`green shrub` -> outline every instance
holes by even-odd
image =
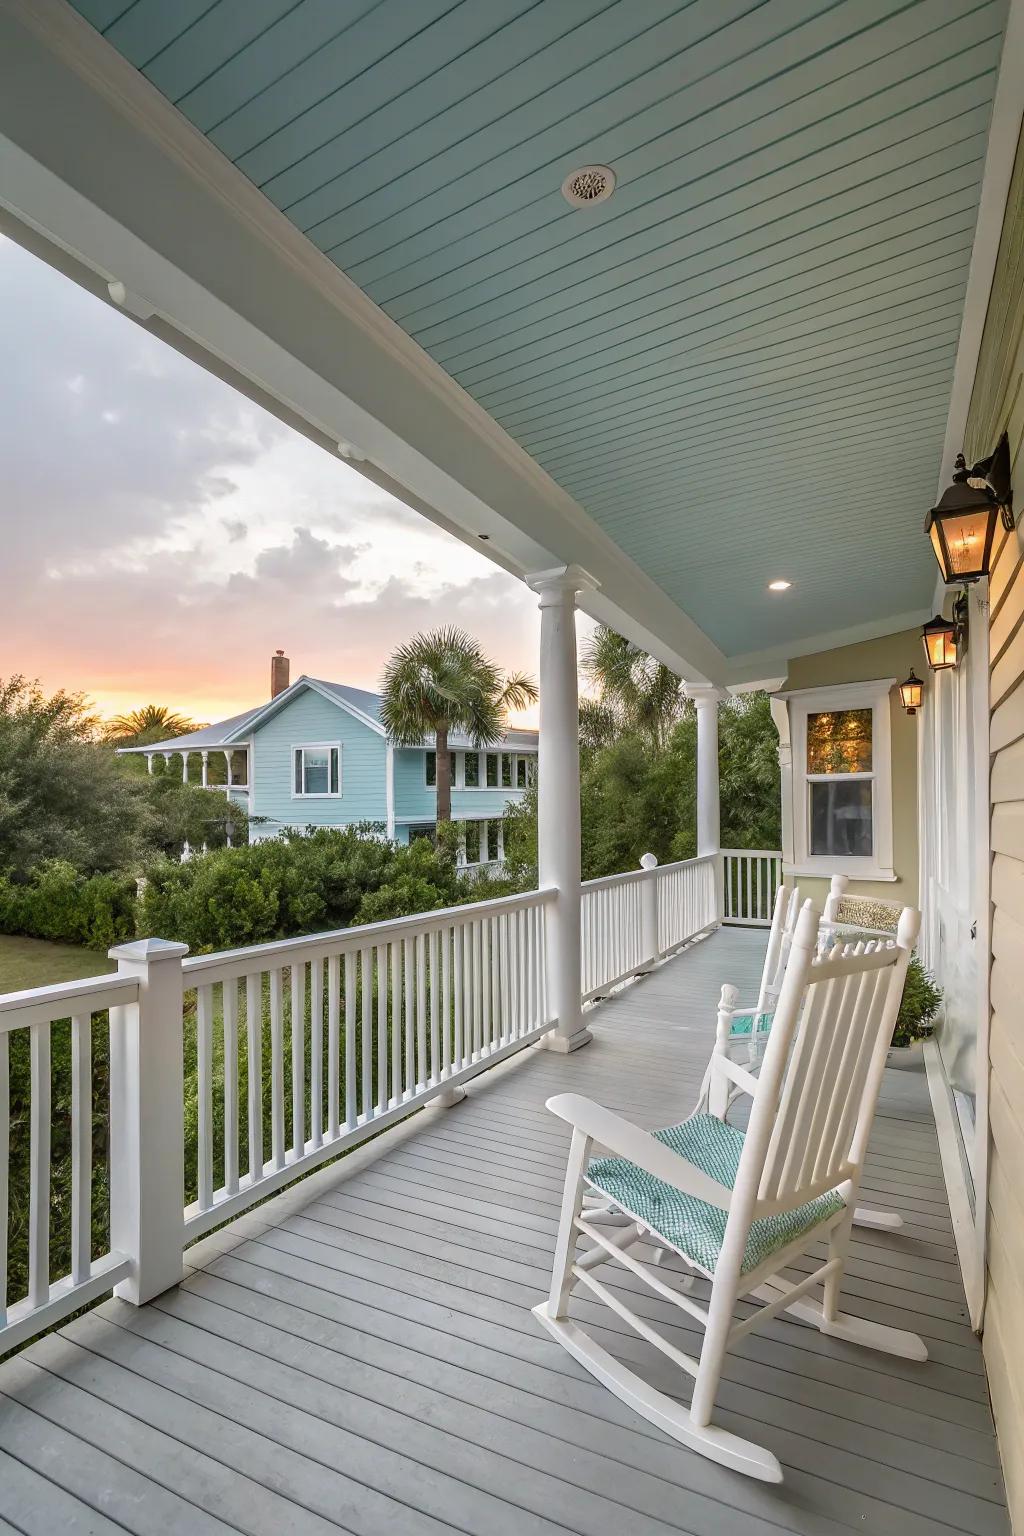
[[[104,873],[86,875],[64,860],[53,859],[37,864],[26,880],[17,882],[0,876],[0,931],[79,945],[105,952],[111,945],[136,937],[136,882],[128,876]]]
[[[933,1021],[942,1000],[942,992],[915,954],[909,963],[903,994],[892,1039],[893,1047],[906,1047],[918,1040],[926,1038],[932,1033]]]
[[[425,838],[401,847],[382,838],[372,826],[310,829],[236,848],[215,850],[182,863],[163,859],[149,867],[139,918],[141,932],[187,943],[194,954],[249,945],[482,900],[515,888],[507,882],[469,882],[461,879],[456,870],[451,833],[443,829],[438,848]]]

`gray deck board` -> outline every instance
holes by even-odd
[[[651,1126],[679,1118],[693,1102],[711,1044],[717,991],[725,980],[753,990],[765,937],[734,928],[716,934],[603,1004],[593,1015],[594,1045],[565,1058],[534,1048],[472,1084],[467,1102],[451,1111],[429,1111],[230,1225],[190,1251],[187,1281],[142,1310],[111,1300],[0,1367],[0,1530],[164,1533],[434,1536],[449,1531],[475,1536],[675,1536],[839,1536],[852,1530],[883,1536],[1003,1536],[1008,1527],[979,1344],[969,1329],[925,1081],[913,1074],[887,1073],[866,1172],[864,1198],[903,1214],[899,1233],[857,1231],[848,1268],[845,1308],[925,1335],[932,1358],[924,1365],[874,1354],[776,1318],[728,1359],[716,1418],[772,1448],[786,1468],[781,1488],[756,1484],[680,1448],[601,1388],[538,1328],[530,1312],[548,1282],[567,1132],[543,1107],[548,1095],[572,1088]],[[666,1390],[685,1393],[689,1386],[617,1317],[583,1297],[573,1303],[604,1344]],[[612,1282],[691,1354],[700,1332],[626,1273]]]

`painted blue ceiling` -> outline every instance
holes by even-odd
[[[431,0],[76,0],[77,8],[318,245],[482,404],[729,655],[926,606],[934,575],[920,525],[935,492],[1006,4],[992,0]],[[574,211],[559,194],[566,173],[590,161],[614,167],[618,186],[609,202]],[[795,583],[783,599],[764,590],[779,575]]]

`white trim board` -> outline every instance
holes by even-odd
[[[956,455],[962,448],[1001,238],[1006,207],[1024,113],[1024,0],[1010,0],[991,118],[976,225],[954,371],[937,495],[950,483]],[[936,591],[946,591],[940,580]]]
[[[944,1180],[950,1207],[950,1215],[972,1326],[975,1331],[980,1331],[983,1317],[984,1282],[975,1229],[975,1222],[960,1160],[961,1135],[936,1040],[925,1040],[924,1057]]]

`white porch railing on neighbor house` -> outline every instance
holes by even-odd
[[[6,1296],[9,1172],[9,1041],[23,1030],[29,1071],[27,1295],[0,1317],[0,1355],[112,1289],[131,1301],[142,1302],[177,1282],[186,1243],[434,1099],[452,1104],[471,1077],[556,1028],[548,988],[550,929],[558,894],[545,890],[336,932],[186,959],[186,946],[149,939],[118,948],[118,973],[0,997],[0,1297]],[[588,883],[583,889],[583,996],[592,999],[716,924],[716,859],[707,857]],[[51,1106],[51,1037],[70,1058],[70,1172],[61,1164],[61,1199],[71,1199],[71,1256],[69,1273],[51,1280],[51,1142],[67,1143],[66,1106]],[[109,1250],[91,1255],[97,1190],[92,1158],[94,1139],[110,1141]],[[105,1011],[109,1012],[110,1100],[100,1105],[93,1087],[92,1041],[102,1041]],[[197,1198],[182,1209],[186,1178]],[[24,1176],[18,1171],[16,1199],[25,1199]]]
[[[727,925],[770,926],[777,890],[782,881],[782,852],[775,850],[751,850],[723,849],[721,855],[723,867],[723,920]]]

